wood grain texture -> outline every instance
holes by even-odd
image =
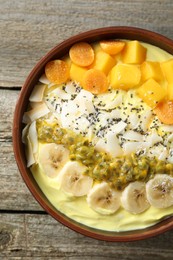
[[[141,256],[142,259],[155,260],[165,259],[170,260],[172,259],[172,248],[173,232],[169,232],[159,237],[151,238],[147,240],[130,243],[115,243],[100,241],[85,237],[72,231],[58,223],[49,216],[24,214],[0,214],[0,255],[3,257],[7,257],[7,259],[12,259],[9,257],[34,257],[34,259],[63,259],[78,260],[82,259],[87,260],[92,259],[96,260],[105,259],[129,259],[138,260]]]
[[[149,0],[145,1],[139,0],[132,1],[126,0],[122,1],[106,0],[94,0],[90,1],[74,0],[59,1],[53,0],[49,1],[45,0],[31,0],[27,1],[7,0],[6,1],[0,0],[0,7],[2,11],[0,18],[0,36],[1,40],[0,49],[0,86],[8,87],[21,86],[32,68],[42,56],[46,54],[51,48],[65,39],[80,32],[101,27],[114,26],[122,25],[139,27],[155,31],[173,39],[173,31],[172,27],[173,13],[173,1],[169,0],[159,0],[155,1]]]
[[[0,89],[0,138],[0,194],[0,209],[3,210],[42,210],[38,204],[33,198],[33,197],[28,190],[21,177],[16,164],[13,153],[12,140],[11,131],[12,133],[12,124],[13,114],[16,102],[18,97],[19,91],[5,90]]]

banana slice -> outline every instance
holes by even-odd
[[[124,209],[131,213],[136,214],[140,213],[144,211],[149,208],[150,205],[147,199],[146,194],[146,188],[145,183],[137,181],[130,183],[124,190],[122,193],[121,202]]]
[[[45,173],[48,177],[52,178],[56,177],[64,165],[69,159],[69,151],[63,145],[59,145],[54,143],[48,143],[50,144],[45,144],[41,146],[39,154],[39,160],[41,167]]]
[[[154,178],[147,182],[146,186],[147,198],[150,204],[155,207],[158,208],[166,208],[172,205],[173,205],[173,177],[169,176],[165,174],[156,174]]]
[[[90,191],[87,197],[87,202],[92,209],[97,212],[101,214],[106,215],[112,214],[118,210],[120,206],[120,200],[121,192],[114,190],[105,182],[101,182],[103,183],[96,184]]]
[[[72,194],[72,195],[77,197],[86,195],[92,187],[93,183],[93,179],[91,177],[84,175],[83,174],[87,168],[87,167],[83,165],[76,161],[70,161],[66,163],[61,172],[59,176],[60,186],[65,192]]]

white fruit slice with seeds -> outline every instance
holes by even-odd
[[[41,146],[38,159],[41,167],[44,172],[48,177],[53,178],[57,177],[60,171],[64,165],[69,159],[69,151],[63,145],[59,145],[54,143],[48,143],[50,144],[45,144]]]
[[[92,187],[93,183],[93,179],[90,177],[84,174],[87,168],[87,167],[76,161],[70,161],[66,163],[61,172],[59,176],[60,186],[61,187],[63,191],[77,197],[83,196],[87,194]]]
[[[134,214],[138,214],[145,211],[145,210],[149,208],[150,205],[147,199],[146,194],[146,190],[145,183],[137,181],[136,181],[129,184],[128,185],[123,191],[122,194],[121,201],[123,208],[129,212]]]
[[[120,205],[120,200],[121,192],[115,190],[110,187],[107,182],[101,182],[103,183],[96,184],[90,191],[87,197],[87,201],[89,206],[95,211],[101,214],[106,215],[112,214],[116,212],[119,209]]]
[[[173,205],[173,177],[169,176],[165,174],[156,174],[154,178],[147,182],[146,186],[147,198],[150,203],[153,207],[160,208],[166,208]]]

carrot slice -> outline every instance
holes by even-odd
[[[90,44],[89,44],[85,42],[81,42],[74,44],[70,49],[69,54],[70,58],[75,64],[83,67],[88,66],[92,64],[94,60],[94,51]]]
[[[155,109],[154,110],[154,111],[159,119],[162,123],[170,125],[173,124],[173,102],[171,101],[167,101],[159,103]]]
[[[108,81],[106,76],[102,71],[95,69],[89,69],[85,74],[83,81],[83,85],[84,89],[88,90],[89,91],[94,94],[98,94],[103,93],[108,89]]]
[[[69,70],[70,70],[68,65],[65,61],[59,60],[55,60],[48,62],[45,67],[45,72],[46,76],[50,82],[57,84],[59,84],[63,83],[67,81],[69,77]]]
[[[117,54],[122,51],[125,45],[125,42],[113,40],[106,40],[108,41],[104,40],[106,41],[100,41],[100,45],[103,50],[107,53],[111,55],[113,55]]]

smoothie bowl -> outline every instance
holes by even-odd
[[[70,38],[57,46],[41,59],[31,72],[26,81],[21,91],[14,115],[13,138],[15,156],[21,175],[33,195],[45,210],[58,221],[79,233],[98,239],[110,241],[128,241],[139,240],[159,234],[173,228],[173,60],[173,41],[155,33],[141,29],[129,27],[110,27],[89,31]]]

